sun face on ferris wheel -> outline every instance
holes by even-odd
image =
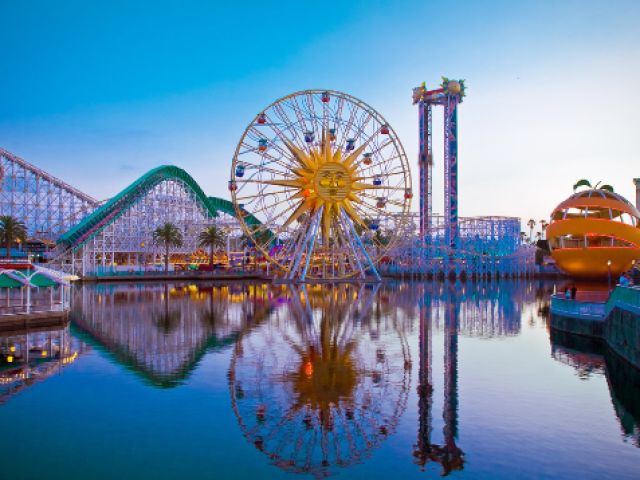
[[[291,276],[337,278],[361,274],[383,255],[403,229],[411,198],[411,183],[407,159],[399,140],[391,128],[377,112],[362,102],[343,93],[311,90],[295,93],[276,102],[259,114],[245,132],[235,152],[230,190],[245,232],[265,255]]]
[[[364,183],[365,177],[357,176],[358,166],[357,160],[359,156],[367,146],[368,141],[352,153],[343,157],[343,151],[335,147],[328,141],[332,136],[328,129],[324,129],[322,141],[318,147],[312,147],[309,151],[304,152],[287,140],[283,140],[286,146],[299,164],[299,168],[293,168],[292,173],[298,177],[293,180],[265,180],[266,184],[290,187],[298,190],[291,199],[301,199],[296,209],[283,224],[285,228],[305,213],[314,213],[322,207],[322,218],[320,222],[324,239],[327,243],[332,230],[332,225],[344,212],[352,221],[365,228],[368,226],[352,205],[352,203],[362,203],[358,193],[367,190],[384,189],[381,185]]]

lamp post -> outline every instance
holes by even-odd
[[[609,260],[607,261],[608,269],[608,291],[611,292],[611,260]]]

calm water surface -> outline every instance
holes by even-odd
[[[274,286],[266,284],[127,284],[86,286],[74,290],[72,322],[67,329],[0,337],[0,479],[261,478],[321,478],[330,475],[347,479],[435,478],[445,474],[453,478],[640,478],[640,375],[596,343],[549,333],[547,322],[549,283],[526,281],[440,282],[323,286]]]

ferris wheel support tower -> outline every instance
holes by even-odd
[[[442,77],[441,89],[427,90],[424,83],[419,87],[413,89],[413,103],[419,105],[419,133],[420,137],[419,148],[420,192],[420,233],[425,245],[430,243],[433,224],[432,193],[432,175],[433,155],[432,132],[432,112],[433,106],[444,106],[444,153],[445,181],[444,189],[445,203],[445,243],[455,249],[459,246],[458,201],[457,167],[458,163],[457,130],[457,104],[462,103],[465,92],[464,80],[457,81]]]

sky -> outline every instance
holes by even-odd
[[[51,1],[13,2],[0,0],[0,146],[98,199],[110,198],[155,166],[173,164],[188,171],[209,195],[229,198],[227,187],[233,153],[247,125],[261,110],[285,95],[305,89],[332,89],[358,97],[383,114],[398,134],[409,158],[416,193],[418,174],[418,109],[411,102],[412,89],[425,81],[428,88],[437,88],[442,76],[466,80],[467,96],[459,110],[459,212],[460,216],[505,215],[527,219],[546,220],[554,207],[572,193],[572,185],[581,178],[607,183],[635,204],[634,177],[640,177],[638,139],[640,92],[634,84],[640,76],[640,5],[637,0],[468,1],[444,2],[407,0],[322,2],[111,1],[107,2]],[[443,212],[442,109],[436,109],[434,129],[434,212]],[[415,196],[412,210],[420,208]]]

